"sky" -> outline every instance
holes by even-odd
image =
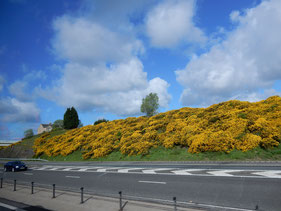
[[[51,123],[58,119],[62,119],[67,107],[75,107],[84,126],[92,124],[97,120],[103,118],[110,120],[141,116],[140,107],[143,98],[150,93],[157,93],[160,105],[159,112],[186,107],[206,107],[216,103],[234,99],[253,102],[262,100],[273,95],[281,95],[281,0],[144,0],[140,1],[122,0],[1,0],[0,6],[0,140],[16,141],[24,137],[24,131],[31,128],[36,135],[40,123]]]

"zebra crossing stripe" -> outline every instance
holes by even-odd
[[[265,178],[274,178],[281,179],[281,170],[233,170],[203,169],[190,169],[168,168],[143,168],[135,167],[137,168],[119,167],[104,167],[98,166],[100,167],[82,166],[53,166],[48,165],[40,167],[38,166],[30,167],[30,169],[36,170],[59,171],[66,171],[89,172],[102,172],[123,173],[127,173],[150,174],[162,174],[171,175],[204,176],[215,176],[238,177],[243,177],[248,178],[246,177]]]
[[[273,170],[269,171],[255,172],[253,174],[266,177],[275,178],[281,178],[281,171],[277,170]]]
[[[33,169],[40,170],[44,170],[48,168],[50,168],[50,166],[44,166],[39,168],[33,167]]]
[[[83,167],[85,168],[81,168],[78,170],[76,171],[79,171],[83,172],[84,171],[98,169],[103,167]]]
[[[199,171],[202,171],[206,169],[181,169],[183,170],[179,170],[171,171],[171,172],[177,175],[195,175],[189,172]]]
[[[156,171],[161,171],[172,170],[172,168],[158,168],[154,169],[150,169],[142,170],[143,173],[148,174],[157,174]]]
[[[237,172],[241,172],[241,170],[219,170],[215,171],[209,171],[206,173],[211,174],[215,176],[234,176],[228,173]]]
[[[119,169],[123,167],[108,167],[110,168],[105,168],[97,169],[97,172],[107,172],[109,170]]]
[[[129,173],[129,171],[138,170],[145,169],[143,168],[126,168],[124,169],[119,169],[118,172],[121,173]]]

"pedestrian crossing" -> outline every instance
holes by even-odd
[[[205,176],[238,177],[262,178],[276,178],[281,179],[281,170],[244,170],[222,169],[224,170],[218,169],[193,169],[171,168],[152,168],[130,167],[132,168],[124,167],[120,167],[90,166],[61,166],[46,165],[42,166],[34,166],[29,168],[36,171],[51,171],[82,172],[86,172],[109,173],[121,173],[144,174],[151,174],[153,175],[158,174],[167,175],[190,176]]]

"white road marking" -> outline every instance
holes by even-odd
[[[79,176],[64,176],[68,178],[73,178],[78,179],[81,177]]]
[[[97,169],[96,173],[97,172],[107,172],[107,170],[111,170],[123,168],[121,167],[107,167],[109,168],[105,168]]]
[[[103,168],[101,167],[84,167],[86,168],[82,168],[77,171],[85,171],[89,170]]]
[[[33,175],[33,173],[24,173],[22,174],[29,175]]]
[[[269,171],[264,171],[252,173],[254,174],[266,177],[275,178],[281,178],[281,171],[279,170],[273,170]]]
[[[92,172],[115,173],[119,173],[142,174],[153,174],[170,175],[193,176],[212,176],[210,177],[217,176],[237,177],[254,178],[276,178],[281,179],[281,170],[238,170],[224,169],[226,170],[218,169],[190,169],[168,168],[144,168],[134,167],[130,168],[126,167],[103,167],[99,166],[95,167],[87,166],[54,166],[47,165],[40,167],[33,167],[29,169],[38,170],[54,171],[77,172]],[[241,173],[246,172],[246,174],[239,174],[233,175],[234,172],[239,172]],[[198,173],[203,170],[205,172]],[[141,170],[136,172],[135,170]],[[196,173],[196,171],[200,171]],[[167,172],[160,172],[165,171]]]
[[[188,172],[201,171],[206,170],[204,169],[182,169],[180,170],[170,171],[173,173],[177,175],[195,175],[193,174]]]
[[[62,169],[62,171],[70,171],[75,168],[73,167],[69,168]]]
[[[150,181],[137,181],[140,183],[144,183],[157,184],[166,184],[166,182]]]
[[[160,171],[171,170],[174,168],[155,168],[157,169],[152,169],[142,170],[143,173],[148,174],[157,174],[156,171]]]
[[[16,210],[19,208],[6,204],[0,202],[0,206],[3,207],[7,208],[11,210]]]
[[[228,173],[237,172],[241,172],[241,170],[218,170],[214,171],[208,171],[207,173],[211,174],[215,176],[234,176]]]
[[[51,167],[49,166],[42,166],[44,167],[40,167],[35,170],[44,170]]]
[[[119,169],[118,172],[121,173],[128,173],[129,171],[136,170],[140,170],[145,168],[126,168],[124,169]]]

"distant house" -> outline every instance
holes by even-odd
[[[48,132],[52,130],[52,124],[50,123],[48,124],[40,124],[39,129],[38,127],[37,133],[40,134],[44,132]]]

